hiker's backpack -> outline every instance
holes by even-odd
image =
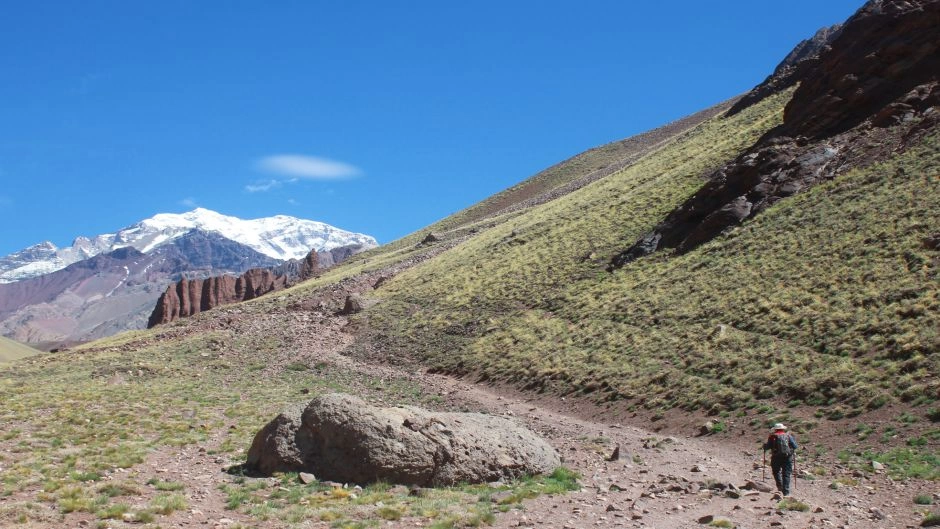
[[[772,454],[785,457],[789,457],[793,454],[793,450],[789,441],[791,436],[787,433],[778,433],[773,435]]]

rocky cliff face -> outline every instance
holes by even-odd
[[[210,277],[203,279],[183,279],[169,286],[157,301],[156,305],[148,320],[148,328],[182,318],[191,316],[218,306],[253,299],[271,292],[282,290],[295,283],[315,276],[320,270],[318,251],[312,250],[304,259],[291,261],[287,266],[283,265],[276,268],[257,268],[251,269],[238,276],[226,275]]]
[[[868,165],[905,149],[909,144],[935,129],[940,118],[940,38],[940,0],[872,0],[858,11],[814,59],[803,59],[797,69],[799,86],[785,109],[783,125],[770,132],[739,157],[713,173],[702,188],[639,241],[611,260],[612,269],[662,248],[672,248],[681,253],[693,249],[782,199],[857,167]],[[769,85],[758,86],[752,93],[761,93],[768,88],[780,89],[778,81],[770,78]]]
[[[275,266],[278,261],[215,233],[194,230],[146,254],[129,246],[73,263],[62,270],[15,282],[0,284],[0,334],[45,348],[68,342],[78,342],[110,335],[120,331],[143,328],[156,300],[167,285],[185,273],[189,277],[203,277],[214,274],[239,273],[251,268]]]

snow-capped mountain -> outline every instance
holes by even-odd
[[[69,265],[97,255],[128,247],[147,253],[195,230],[216,234],[251,248],[259,253],[278,260],[301,259],[311,250],[326,251],[345,246],[358,245],[367,248],[378,245],[373,237],[340,229],[321,222],[301,219],[283,215],[249,220],[223,215],[201,207],[182,214],[159,214],[113,233],[99,235],[93,238],[77,237],[71,247],[59,248],[50,242],[44,242],[14,253],[0,259],[0,283],[8,283],[39,276],[63,269]]]

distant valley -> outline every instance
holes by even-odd
[[[279,269],[285,277],[292,274],[289,262],[303,260],[311,251],[317,254],[319,266],[325,268],[357,252],[377,245],[372,237],[345,231],[322,223],[281,216],[247,221],[201,209],[182,214],[160,214],[111,234],[77,238],[71,247],[60,249],[47,242],[22,250],[0,260],[0,334],[46,349],[111,335],[121,331],[144,328],[157,300],[169,284],[184,278],[195,279],[229,274],[238,275],[255,268]]]

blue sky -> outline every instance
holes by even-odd
[[[516,1],[512,2],[217,1],[95,2],[6,2],[0,22],[0,219],[0,256],[48,239],[61,247],[77,236],[110,232],[160,212],[183,212],[198,206],[247,219],[284,213],[374,235],[382,242],[393,240],[474,203],[582,150],[647,130],[739,94],[760,82],[795,44],[821,27],[842,21],[863,4],[861,0],[597,2]]]

